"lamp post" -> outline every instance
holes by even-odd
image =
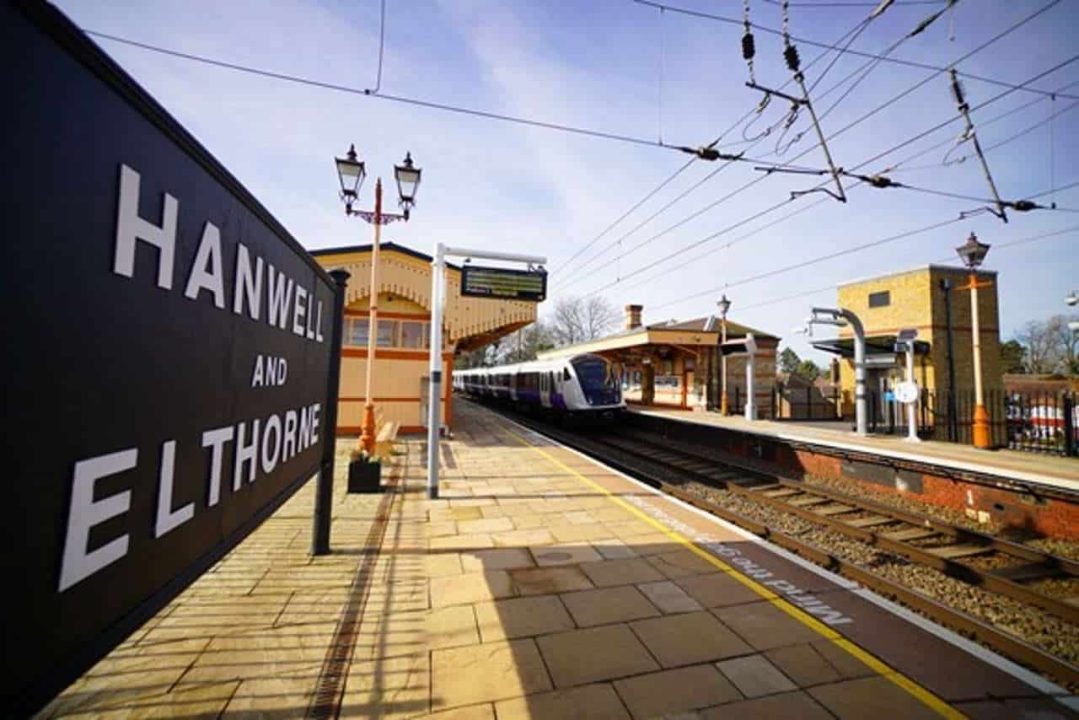
[[[984,404],[983,383],[981,361],[978,289],[991,283],[978,283],[976,273],[977,269],[982,263],[988,252],[990,245],[979,242],[972,231],[965,244],[955,250],[969,270],[969,286],[971,301],[971,314],[973,341],[973,353],[975,404],[973,422],[973,443],[976,448],[989,449],[991,445],[989,417]]]
[[[727,362],[726,355],[722,350],[722,346],[727,340],[727,314],[730,308],[731,302],[725,295],[716,303],[720,313],[721,321],[721,383],[720,414],[724,416],[728,415],[729,409],[729,404],[727,374]]]
[[[340,197],[345,206],[346,217],[359,217],[375,227],[371,259],[371,286],[369,296],[368,342],[365,385],[365,403],[360,442],[362,451],[369,457],[374,453],[376,437],[372,383],[378,337],[378,299],[380,230],[382,225],[401,220],[407,221],[414,203],[416,190],[420,182],[421,170],[414,166],[409,152],[401,165],[395,165],[395,177],[398,188],[399,204],[404,211],[400,214],[382,212],[382,183],[380,177],[376,179],[374,211],[355,210],[353,206],[358,199],[358,191],[366,175],[364,162],[358,161],[354,145],[350,145],[349,150],[344,158],[335,158],[338,173],[341,186]]]

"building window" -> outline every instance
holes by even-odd
[[[429,323],[416,321],[401,321],[389,319],[380,319],[378,325],[378,347],[391,348],[425,349],[429,346]],[[368,343],[369,323],[367,317],[345,317],[343,329],[343,344],[366,348]]]
[[[889,306],[890,304],[890,291],[879,291],[881,292],[870,293],[868,297],[868,304],[870,308],[875,308]]]
[[[368,340],[368,320],[365,318],[345,318],[344,344],[349,345],[361,346],[366,347]]]
[[[401,337],[400,347],[416,349],[424,347],[424,323],[403,321],[400,323]]]

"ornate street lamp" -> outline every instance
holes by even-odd
[[[340,197],[345,204],[347,214],[351,213],[351,204],[356,201],[359,189],[365,177],[365,166],[363,162],[358,161],[354,146],[351,144],[345,158],[335,158],[338,173],[341,186]]]
[[[374,237],[371,260],[371,285],[369,293],[369,315],[367,360],[366,364],[365,403],[360,442],[362,451],[369,457],[374,454],[376,438],[375,417],[373,398],[373,368],[375,363],[378,337],[378,315],[377,300],[378,296],[380,231],[381,226],[400,220],[408,221],[410,211],[415,202],[415,194],[420,181],[421,170],[414,166],[409,152],[401,165],[394,166],[399,195],[399,205],[404,209],[402,214],[382,213],[382,184],[380,176],[376,181],[374,211],[355,210],[353,206],[358,199],[358,192],[365,176],[365,167],[363,161],[359,161],[353,144],[344,158],[335,158],[341,186],[340,197],[345,206],[346,216],[357,216],[374,226]]]
[[[395,176],[398,187],[399,197],[399,204],[403,209],[403,214],[406,220],[414,203],[415,194],[421,179],[421,170],[414,167],[410,153],[406,152],[406,156],[402,164],[395,166]]]
[[[729,409],[729,404],[727,374],[727,361],[726,354],[721,350],[721,385],[720,414],[724,416],[728,415]],[[724,293],[721,299],[717,301],[717,305],[721,319],[721,347],[727,340],[727,314],[731,306],[731,302]]]
[[[969,286],[971,301],[971,318],[972,324],[975,403],[973,422],[973,443],[976,448],[989,449],[991,444],[989,416],[984,404],[983,384],[980,347],[980,334],[978,288],[990,286],[989,282],[978,284],[976,270],[981,265],[991,246],[980,242],[972,231],[965,244],[955,249],[969,271]]]

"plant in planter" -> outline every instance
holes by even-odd
[[[369,456],[361,450],[355,450],[350,453],[347,493],[376,493],[381,491],[381,463],[379,458],[373,455]]]

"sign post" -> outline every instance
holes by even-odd
[[[441,432],[440,402],[443,382],[442,371],[442,326],[445,303],[445,269],[447,256],[523,263],[539,266],[548,262],[545,257],[448,247],[437,242],[432,264],[431,327],[427,431],[428,437],[427,496],[431,499],[438,499],[439,483],[439,439]],[[544,299],[546,292],[546,273],[538,270],[523,271],[494,268],[472,268],[478,271],[469,277],[469,293],[465,293],[466,274],[462,272],[462,294],[484,297],[538,301]],[[536,283],[537,276],[542,276],[542,286]]]
[[[917,424],[916,411],[919,393],[919,388],[915,379],[914,360],[915,340],[918,334],[917,329],[905,329],[900,331],[896,345],[896,350],[904,352],[906,357],[906,381],[896,386],[896,399],[907,406],[908,433],[905,440],[909,442],[922,442],[917,433]]]

